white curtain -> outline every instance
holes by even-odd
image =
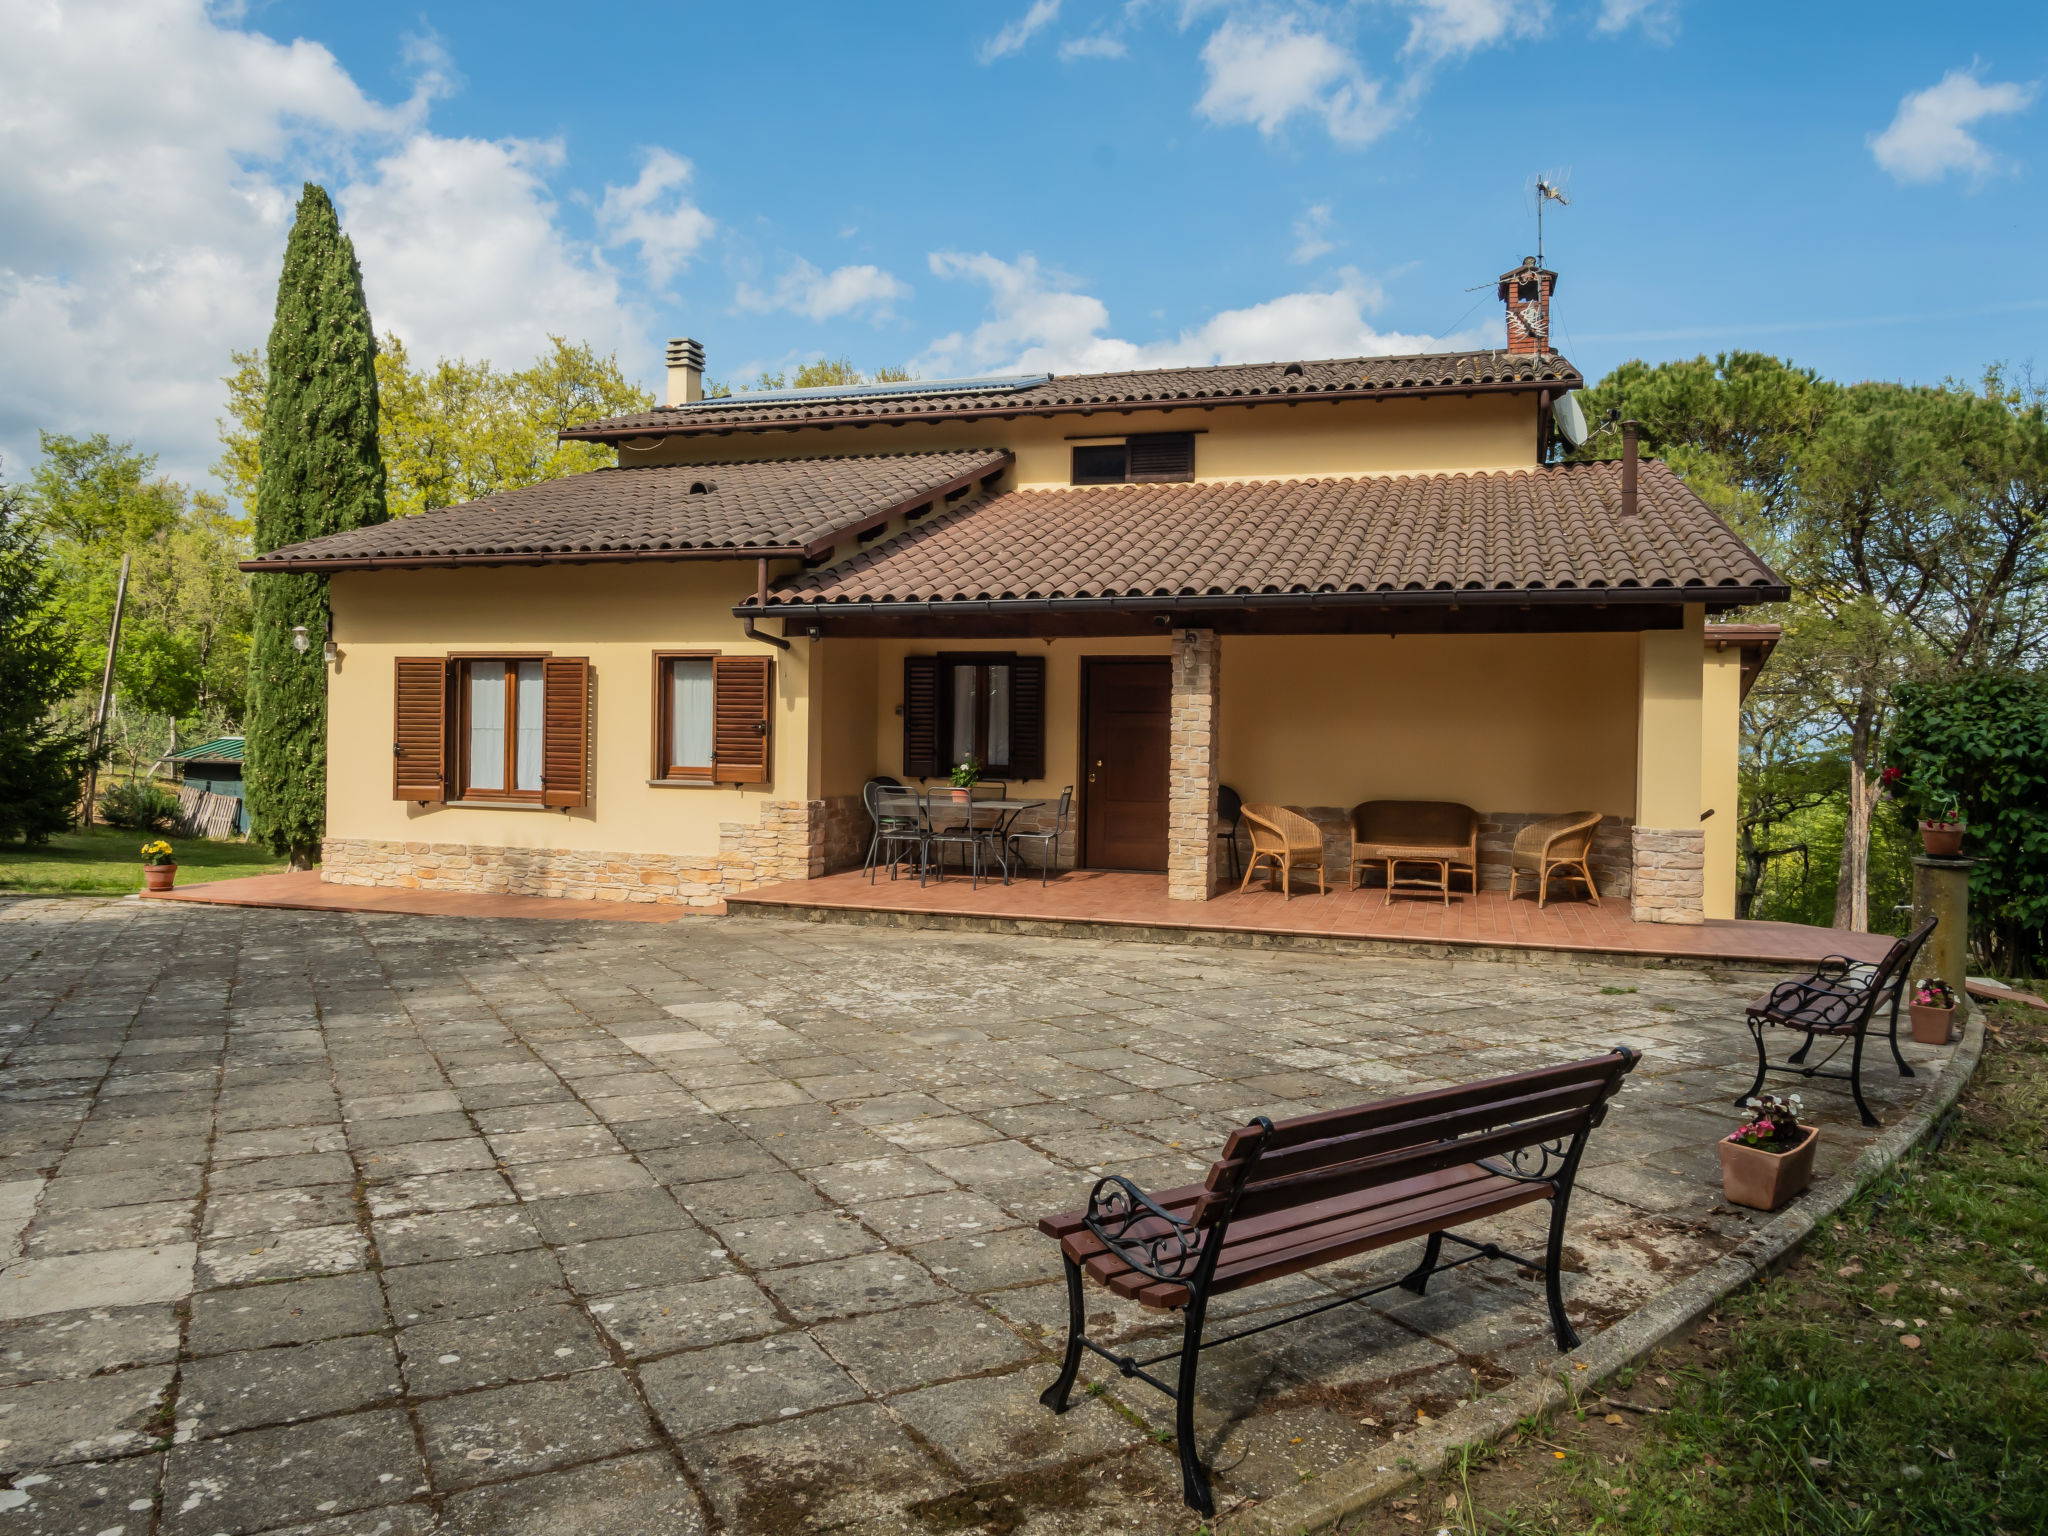
[[[948,767],[954,766],[975,756],[978,669],[968,665],[958,665],[952,668],[952,737]]]
[[[1006,665],[994,665],[988,668],[989,689],[987,758],[990,764],[1007,766],[1011,760],[1011,668]]]
[[[672,717],[671,763],[672,767],[710,769],[713,763],[713,664],[711,658],[678,658],[672,662]]]
[[[544,705],[543,664],[538,660],[517,662],[517,682],[515,788],[525,791],[540,791],[543,786],[543,751]]]
[[[469,663],[469,771],[467,787],[472,790],[504,791],[506,706],[505,665],[502,661],[476,661]]]

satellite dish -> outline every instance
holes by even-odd
[[[1560,434],[1575,448],[1583,445],[1590,435],[1586,419],[1575,395],[1567,393],[1552,405],[1553,422]]]

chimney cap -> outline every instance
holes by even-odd
[[[702,369],[704,365],[704,349],[701,343],[693,338],[670,338],[667,344],[666,362],[670,368],[683,367]]]

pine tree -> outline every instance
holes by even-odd
[[[54,583],[45,568],[43,553],[14,492],[0,484],[0,840],[39,844],[69,826],[82,792],[86,747],[82,733],[60,729],[53,713],[60,700],[79,683],[71,639],[53,605]]]
[[[324,188],[307,183],[286,248],[266,360],[268,381],[260,446],[260,473],[253,524],[254,546],[260,552],[386,520],[385,474],[379,450],[375,341],[355,254]],[[271,573],[257,577],[245,761],[245,792],[255,833],[302,869],[315,861],[325,825],[327,678],[320,654],[330,611],[325,577]],[[293,645],[294,627],[305,626],[309,648],[301,654]]]

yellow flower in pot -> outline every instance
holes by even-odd
[[[166,840],[158,839],[142,845],[141,850],[145,879],[145,888],[153,893],[172,890],[177,867],[172,846]]]
[[[1797,1093],[1788,1097],[1767,1094],[1748,1099],[1743,1108],[1750,1122],[1719,1142],[1724,1179],[1724,1196],[1729,1204],[1769,1211],[1778,1209],[1810,1184],[1819,1128],[1802,1123],[1803,1102]]]

